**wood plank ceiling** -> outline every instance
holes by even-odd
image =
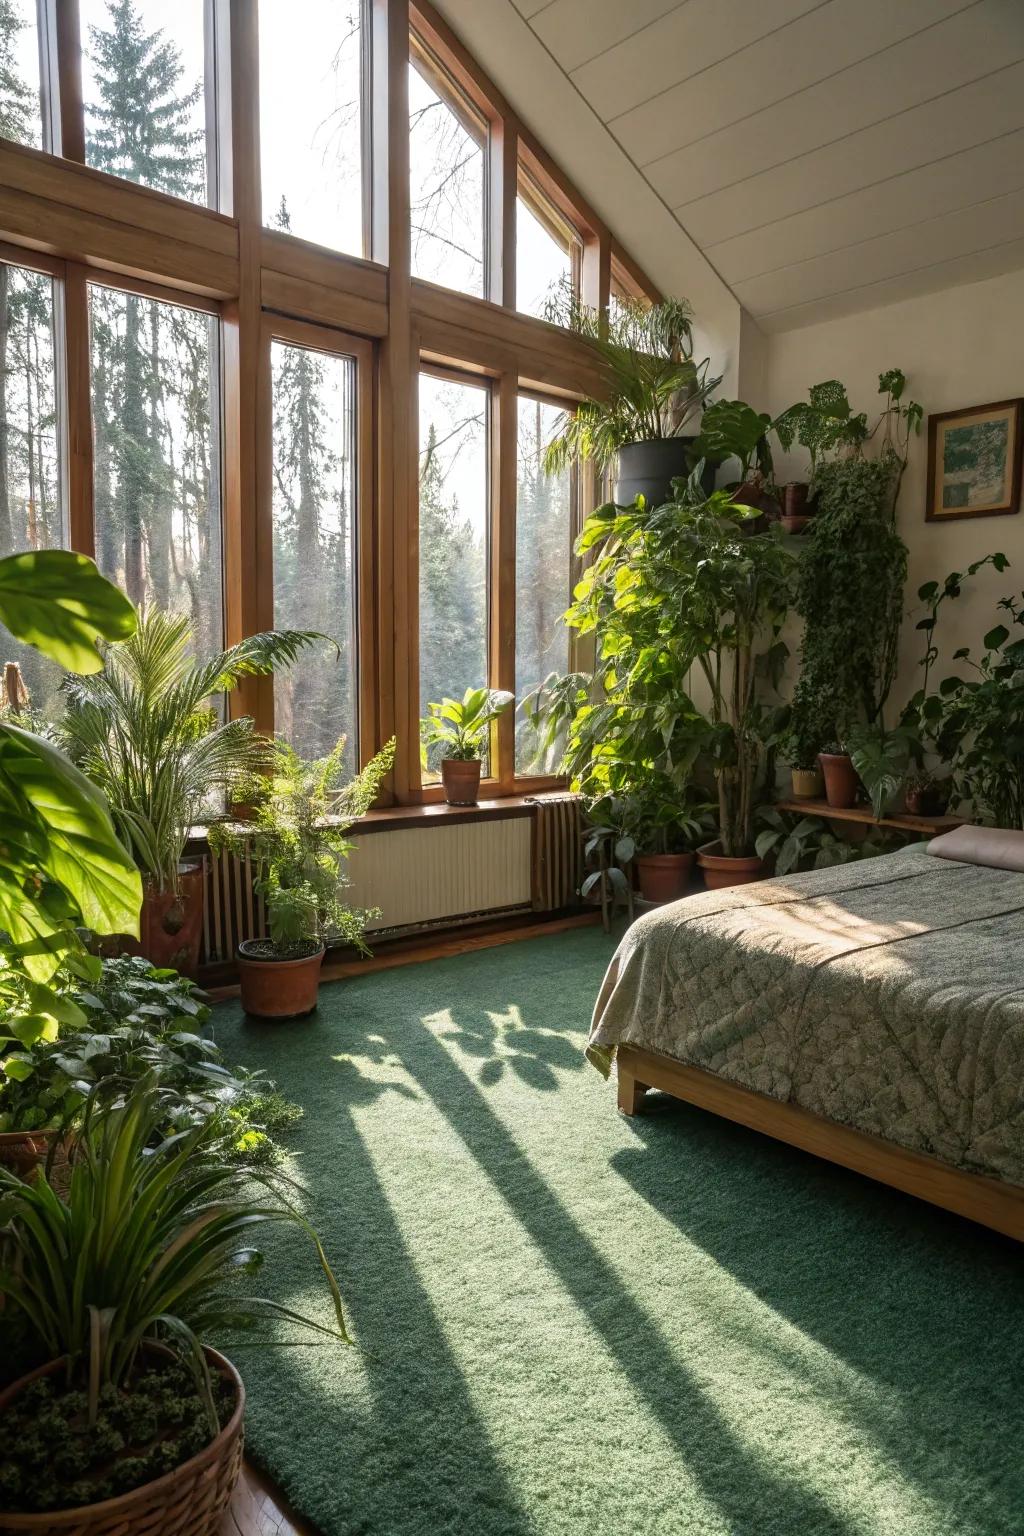
[[[533,31],[748,311],[768,330],[780,330],[1024,266],[1024,0],[629,0],[513,0]]]

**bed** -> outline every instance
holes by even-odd
[[[645,915],[629,928],[610,965],[595,1008],[587,1055],[606,1074],[615,1060],[620,1108],[629,1115],[642,1109],[646,1089],[655,1087],[1024,1240],[1024,856],[1000,857],[1010,868],[975,862],[976,850],[957,833],[886,857],[689,898]]]

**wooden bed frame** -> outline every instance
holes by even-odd
[[[1024,1242],[1024,1187],[955,1169],[929,1156],[910,1151],[872,1135],[835,1123],[795,1105],[783,1102],[731,1083],[704,1070],[633,1046],[621,1045],[617,1048],[618,1108],[628,1116],[640,1112],[647,1088],[653,1088],[845,1167],[1018,1240]]]

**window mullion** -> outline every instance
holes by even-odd
[[[85,138],[82,81],[79,0],[39,0],[41,75],[46,102],[50,151],[77,162],[85,161]]]
[[[491,561],[489,661],[491,686],[515,692],[517,440],[517,378],[504,372],[492,392],[491,473]],[[513,789],[516,715],[514,707],[500,716],[496,727],[497,749],[497,777],[500,793],[509,793]]]

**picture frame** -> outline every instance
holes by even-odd
[[[1020,510],[1024,456],[1024,399],[1020,398],[929,415],[926,521],[938,522],[977,517],[1014,514]]]

